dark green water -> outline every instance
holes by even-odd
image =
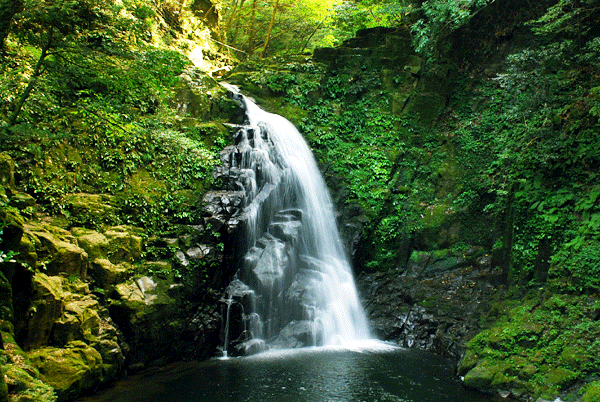
[[[489,396],[465,389],[455,377],[454,363],[429,354],[413,350],[387,348],[376,351],[325,350],[317,349],[258,355],[244,358],[216,359],[203,362],[187,362],[147,371],[118,382],[115,386],[97,395],[79,400],[87,402],[207,402],[211,401],[226,402],[254,401],[259,402],[375,401],[416,402],[487,402],[497,400]]]

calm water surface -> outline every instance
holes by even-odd
[[[426,353],[412,350],[388,347],[365,350],[308,349],[264,354],[243,358],[217,359],[201,362],[186,362],[148,371],[130,377],[97,395],[80,399],[81,402],[207,402],[211,401],[226,402],[254,401],[259,402],[375,401],[414,402],[488,402],[497,399],[465,389],[455,377],[454,363]]]

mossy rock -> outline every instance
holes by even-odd
[[[414,55],[410,55],[412,56],[409,56],[404,67],[404,70],[411,73],[416,75],[420,73],[423,66],[423,60],[421,57]]]
[[[63,289],[63,278],[56,276],[49,276],[43,273],[37,272],[34,276],[32,282],[33,294],[31,298],[31,304],[28,311],[27,332],[24,342],[24,348],[28,350],[40,347],[48,344],[55,322],[63,315],[65,304],[66,293]]]
[[[106,324],[103,328],[104,336],[103,336],[91,345],[101,354],[102,358],[103,381],[108,381],[117,379],[120,374],[125,362],[125,358],[118,342],[117,341],[117,336],[116,329],[110,325],[110,329],[115,333],[108,335],[106,331],[107,327]]]
[[[112,296],[114,300],[109,307],[111,317],[123,332],[131,349],[128,358],[129,364],[144,363],[157,359],[169,359],[182,330],[180,303],[170,295],[173,291],[172,282],[163,280],[157,277],[144,277],[116,285],[114,294]]]
[[[89,271],[90,275],[96,282],[99,286],[105,289],[111,285],[123,280],[130,273],[132,269],[130,264],[126,263],[113,264],[109,259],[96,259],[90,263]]]
[[[458,161],[453,157],[446,157],[441,163],[437,169],[436,173],[437,177],[435,177],[433,181],[437,182],[435,192],[437,197],[443,197],[449,194],[451,194],[456,197],[460,191],[461,187],[456,184],[461,179],[462,173]]]
[[[446,203],[427,205],[419,205],[414,208],[421,214],[421,228],[415,239],[420,249],[425,249],[434,250],[437,248],[446,249],[451,247],[461,239],[460,234],[461,224],[455,218],[451,207]]]
[[[0,333],[4,347],[5,356],[3,356],[2,364],[6,363],[13,364],[30,371],[34,375],[38,375],[37,371],[33,368],[30,368],[31,364],[27,355],[17,343],[14,336],[14,328],[12,323],[8,321],[0,321]]]
[[[32,365],[28,355],[19,347],[14,338],[14,333],[12,323],[5,321],[0,321],[0,329],[4,348],[0,362],[0,371],[4,378],[10,402],[18,401],[23,402],[52,402],[56,401],[56,396],[52,387],[42,382],[39,378],[40,374],[36,367]]]
[[[77,242],[70,232],[51,225],[43,225],[35,223],[29,223],[24,227],[27,234],[35,237],[40,241],[35,244],[40,246],[37,251],[38,257],[46,260],[45,267],[47,274],[52,275],[77,276],[81,278],[85,278],[87,274],[88,256],[85,250],[76,245]]]
[[[580,400],[580,402],[600,402],[600,381],[596,381],[587,385],[585,388],[584,394]]]
[[[458,374],[462,376],[464,375],[476,366],[479,360],[479,356],[477,354],[474,350],[469,348],[466,351],[462,359],[459,363],[458,368]]]
[[[143,272],[148,272],[154,275],[163,280],[170,282],[174,282],[174,275],[173,271],[172,266],[169,262],[163,261],[145,261],[142,265]]]
[[[437,120],[438,116],[443,112],[446,102],[445,97],[435,92],[417,92],[409,99],[407,104],[403,111],[404,114],[416,116],[419,124],[428,129],[432,128]]]
[[[7,402],[9,401],[8,396],[8,388],[4,374],[4,370],[0,365],[0,402]]]
[[[428,252],[418,251],[414,250],[409,257],[408,265],[411,273],[424,277],[429,277],[434,276],[437,274],[451,270],[457,267],[460,261],[458,257],[450,250],[445,249]]]
[[[491,388],[497,374],[502,373],[497,364],[490,359],[483,359],[475,367],[468,371],[464,378],[465,385],[476,389],[487,389]]]
[[[52,345],[64,345],[75,340],[83,340],[89,343],[98,337],[100,332],[101,319],[99,315],[100,306],[97,300],[89,296],[85,296],[78,300],[73,300],[67,303],[66,302],[64,314],[55,322],[52,334]]]
[[[502,390],[519,389],[523,389],[524,383],[515,375],[511,375],[505,372],[499,372],[494,375],[491,385],[492,388]]]
[[[47,384],[53,387],[57,394],[59,401],[69,400],[98,385],[102,379],[102,358],[99,352],[90,346],[80,341],[75,341],[70,343],[64,348],[47,347],[38,349],[30,352],[29,356],[33,365],[39,370],[41,379]]]
[[[78,245],[86,251],[90,260],[93,260],[101,258],[107,258],[110,247],[109,239],[103,234],[99,232],[83,228],[74,228],[73,233],[77,239]]]
[[[560,389],[564,389],[570,385],[572,385],[579,375],[579,373],[570,370],[563,367],[554,367],[550,368],[546,375],[547,380],[550,386],[556,386]]]
[[[110,204],[111,196],[99,194],[75,193],[67,196],[65,200],[69,206],[69,211],[71,215],[71,220],[79,225],[90,227],[96,227],[102,224],[113,224],[118,223],[118,219],[117,212],[114,207]]]
[[[186,129],[186,136],[193,140],[204,143],[208,148],[216,145],[218,139],[229,140],[231,128],[226,126],[220,122],[206,122],[199,119],[187,118],[181,120],[180,123],[183,129]]]
[[[142,276],[133,281],[118,284],[115,288],[119,298],[123,302],[133,310],[144,309],[143,305],[173,305],[176,301],[170,297],[168,293],[171,282],[163,280],[157,277]]]
[[[143,244],[139,229],[129,226],[121,225],[123,226],[115,226],[107,229],[104,234],[108,240],[109,244],[108,258],[112,263],[117,264],[121,262],[133,262],[139,260],[141,257]]]
[[[151,173],[144,169],[139,169],[129,177],[129,184],[133,193],[136,194],[140,194],[144,196],[148,202],[151,202],[149,195],[150,194],[157,196],[167,191],[166,188],[166,182],[153,177]]]
[[[29,233],[24,233],[20,240],[19,251],[19,261],[25,264],[34,269],[38,267],[39,262],[36,245],[40,245],[39,240],[34,236]]]
[[[582,346],[578,345],[569,345],[564,347],[562,352],[560,358],[561,363],[568,367],[573,368],[579,370],[590,360],[590,356]]]
[[[57,396],[54,390],[50,385],[46,384],[41,380],[36,378],[27,370],[12,364],[1,367],[4,374],[7,386],[9,401],[12,402],[53,402],[57,401]]]
[[[235,102],[227,98],[227,90],[222,86],[213,78],[200,70],[196,69],[189,69],[180,75],[180,83],[176,89],[174,98],[172,103],[179,116],[197,118],[208,120],[222,118],[227,119],[237,114],[239,107]]]
[[[22,210],[28,207],[32,207],[36,204],[36,200],[32,196],[28,194],[16,191],[12,191],[10,199],[10,205],[20,210]]]
[[[0,185],[10,188],[14,188],[15,184],[14,179],[15,167],[15,163],[9,155],[5,153],[0,153]]]

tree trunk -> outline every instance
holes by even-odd
[[[245,0],[241,0],[239,7],[239,10],[238,15],[234,24],[234,31],[231,40],[227,41],[233,46],[236,47],[237,36],[240,22],[242,15],[242,11]]]
[[[251,56],[253,51],[254,31],[256,20],[255,22],[256,6],[257,0],[253,0],[250,27],[249,37],[248,50],[248,54],[250,58]]]
[[[9,119],[8,123],[9,127],[15,124],[24,104],[35,87],[36,84],[39,77],[42,73],[43,62],[48,55],[48,51],[52,48],[53,34],[54,29],[55,28],[51,27],[48,34],[48,38],[46,42],[42,47],[40,56],[35,66],[34,71],[30,80],[28,84],[23,92],[19,98],[14,110]]]
[[[303,47],[300,49],[300,53],[301,53],[305,50],[313,36],[317,33],[320,28],[325,20],[324,18],[323,20],[318,23],[312,32],[308,37],[308,38],[304,43]]]
[[[509,188],[508,198],[505,213],[504,222],[502,256],[503,254],[503,261],[502,265],[503,277],[506,281],[508,286],[515,282],[515,273],[513,270],[513,265],[512,252],[514,240],[514,201],[515,185],[513,182]]]
[[[270,23],[266,38],[264,47],[261,54],[261,58],[264,58],[266,54],[267,47],[268,47],[272,31],[274,24],[276,14],[279,4],[280,0],[276,0],[275,6],[274,6],[270,21]]]
[[[230,14],[228,17],[227,22],[223,31],[227,34],[227,32],[231,26],[233,22],[237,11],[238,5],[238,1],[236,0],[234,0],[232,10],[231,8]]]

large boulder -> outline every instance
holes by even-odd
[[[122,225],[108,228],[104,233],[109,243],[109,253],[108,257],[113,263],[117,264],[121,262],[132,262],[137,261],[141,258],[143,242],[139,231],[140,230],[130,226]]]
[[[101,288],[106,288],[124,279],[131,270],[131,265],[127,263],[114,264],[109,260],[105,258],[98,258],[90,263],[89,270],[90,275]]]
[[[71,219],[79,225],[92,226],[103,224],[114,224],[118,221],[117,214],[114,207],[110,203],[110,196],[102,194],[96,194],[77,193],[66,196],[66,202],[69,207],[71,215]]]
[[[53,387],[57,394],[59,401],[67,401],[96,386],[102,381],[102,357],[98,351],[81,341],[73,341],[63,348],[47,347],[34,350],[28,354],[32,363],[39,371],[41,380]]]
[[[91,230],[83,228],[73,228],[73,234],[77,239],[78,245],[86,251],[90,260],[93,260],[99,258],[106,258],[108,254],[110,245],[108,238],[104,234]]]
[[[127,226],[110,227],[106,232],[107,235],[96,231],[83,228],[77,228],[73,229],[74,236],[76,236],[78,244],[87,252],[90,261],[88,272],[97,285],[104,289],[111,285],[122,281],[131,270],[131,266],[130,262],[139,258],[141,254],[142,240],[137,231]],[[115,255],[125,258],[128,262],[118,260]],[[108,257],[112,258],[113,262]]]
[[[32,279],[32,300],[28,310],[25,333],[23,337],[23,344],[28,353],[36,353],[41,356],[45,355],[40,350],[49,349],[54,357],[59,355],[58,348],[72,349],[72,345],[79,345],[75,350],[83,349],[87,350],[92,349],[101,356],[101,379],[105,381],[117,378],[124,365],[124,355],[119,340],[119,334],[108,314],[108,310],[100,304],[96,298],[90,294],[87,284],[79,281],[66,279],[59,276],[50,276],[37,272]],[[78,393],[87,387],[77,385],[68,385],[75,390],[56,390],[60,393]],[[45,364],[41,359],[36,366]]]
[[[99,314],[100,306],[97,300],[89,296],[85,296],[65,303],[64,314],[54,323],[54,327],[52,333],[52,345],[62,346],[74,340],[91,340],[99,335],[101,320]]]
[[[27,234],[36,239],[37,256],[44,261],[45,272],[49,275],[62,275],[66,277],[73,276],[85,278],[87,274],[88,256],[86,252],[78,246],[75,238],[68,231],[46,224],[28,223],[24,226]]]
[[[50,276],[39,272],[34,275],[32,282],[33,293],[31,299],[26,326],[26,333],[23,343],[25,349],[28,350],[37,348],[48,345],[55,323],[63,314],[65,307],[65,303],[66,293],[63,289],[63,278],[56,276]]]
[[[14,188],[15,183],[14,181],[15,163],[9,155],[5,153],[0,153],[0,185],[5,187]]]
[[[122,331],[130,348],[128,359],[130,367],[140,367],[153,361],[165,362],[177,358],[177,351],[180,346],[184,323],[187,319],[177,300],[179,286],[173,285],[171,281],[155,277],[144,276],[136,279],[117,284],[112,295],[112,300],[109,307],[110,315]]]
[[[172,105],[177,111],[177,115],[181,117],[188,117],[201,119],[205,121],[210,120],[216,117],[223,117],[227,118],[231,121],[239,117],[239,105],[225,96],[227,92],[215,79],[198,69],[194,68],[189,68],[180,75],[180,83],[176,89],[176,93]]]

